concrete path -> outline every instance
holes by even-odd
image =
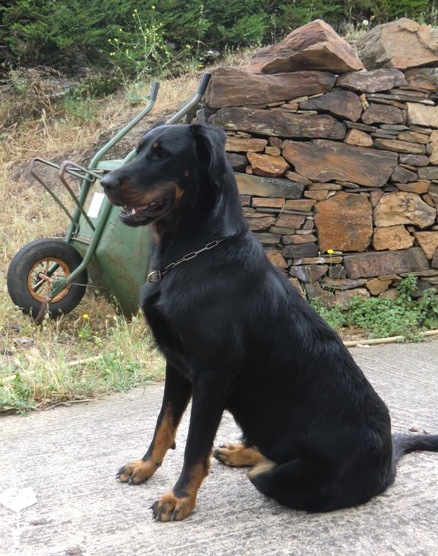
[[[322,515],[311,515],[286,509],[263,497],[246,479],[244,470],[229,469],[213,461],[210,474],[201,488],[195,513],[182,523],[156,523],[151,518],[150,505],[173,485],[179,473],[187,429],[187,419],[182,423],[177,440],[177,450],[170,452],[162,468],[149,483],[136,487],[117,482],[114,477],[119,466],[142,455],[152,434],[162,395],[162,385],[154,385],[98,401],[34,413],[26,417],[11,416],[0,419],[0,500],[17,511],[0,506],[0,556],[52,556],[71,555],[128,556],[137,555],[184,556],[275,555],[371,555],[438,556],[438,454],[418,453],[407,455],[401,463],[395,485],[387,492],[364,506]],[[430,432],[438,432],[438,341],[404,345],[388,345],[353,349],[352,354],[391,409],[394,431],[407,431],[413,427]],[[229,415],[225,415],[216,439],[217,444],[238,438],[238,431]],[[34,493],[37,501],[29,506]]]

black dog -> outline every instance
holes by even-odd
[[[111,203],[122,206],[120,217],[125,224],[135,226],[152,224],[154,239],[152,266],[142,297],[143,311],[167,363],[164,397],[152,443],[143,458],[123,466],[118,473],[120,481],[138,484],[150,478],[159,468],[168,449],[173,447],[177,427],[191,397],[191,418],[182,472],[174,488],[152,505],[154,518],[163,521],[185,519],[195,507],[197,492],[208,471],[213,442],[224,410],[228,408],[243,431],[243,444],[222,446],[213,455],[230,466],[252,466],[248,477],[262,493],[289,507],[320,513],[363,503],[386,489],[394,481],[396,461],[404,454],[414,450],[438,451],[438,435],[398,436],[392,439],[389,413],[339,338],[270,262],[244,220],[233,171],[227,162],[224,148],[226,137],[221,130],[201,125],[164,126],[146,133],[138,146],[136,159],[103,177],[102,184]]]

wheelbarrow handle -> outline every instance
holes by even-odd
[[[203,96],[206,90],[209,83],[211,77],[211,73],[204,72],[202,75],[201,80],[198,87],[197,94],[201,97]]]
[[[152,84],[149,97],[151,101],[156,101],[158,94],[160,86],[160,84],[158,81],[154,80]]]
[[[206,89],[210,79],[211,75],[208,73],[203,73],[197,90],[195,94],[192,99],[187,102],[177,113],[165,122],[167,125],[174,124],[179,121],[185,116],[198,104],[202,97]]]

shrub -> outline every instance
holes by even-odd
[[[399,295],[396,299],[372,297],[368,298],[357,296],[343,308],[337,305],[328,306],[317,300],[312,300],[311,304],[328,323],[332,327],[337,330],[348,327],[358,327],[366,331],[373,337],[386,337],[402,335],[414,340],[420,330],[438,328],[438,293],[433,289],[426,290],[420,300],[416,301],[413,297],[418,291],[417,286],[417,279],[411,275],[402,280],[398,288]]]

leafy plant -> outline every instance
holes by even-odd
[[[199,62],[210,51],[223,52],[225,48],[234,48],[277,41],[298,27],[316,18],[323,19],[342,33],[347,25],[359,28],[364,19],[374,25],[405,16],[421,22],[437,24],[436,0],[337,0],[333,2],[300,0],[279,1],[255,0],[229,0],[225,3],[214,0],[197,0],[187,3],[168,0],[138,2],[134,0],[60,0],[53,2],[42,0],[15,0],[2,3],[0,7],[0,45],[8,69],[23,66],[46,65],[76,75],[88,67],[111,67],[114,59],[128,72],[140,74],[170,69],[173,74],[183,62],[193,57]]]
[[[346,311],[344,310],[338,305],[329,306],[317,298],[314,298],[309,301],[312,306],[329,325],[334,329],[339,331],[343,328],[348,324]]]
[[[398,288],[399,295],[396,299],[372,297],[367,299],[357,295],[344,309],[336,305],[328,306],[318,300],[311,300],[312,305],[330,326],[337,330],[347,327],[358,327],[366,331],[373,337],[387,337],[401,335],[410,339],[417,339],[419,330],[433,328],[438,326],[438,293],[433,289],[427,290],[418,302],[412,298],[418,291],[417,280],[415,276],[410,275],[403,279]]]
[[[95,117],[97,109],[96,104],[96,100],[92,98],[83,98],[79,95],[73,94],[69,94],[64,98],[63,105],[65,113],[83,122],[86,122],[91,120]]]
[[[0,379],[0,408],[4,411],[14,411],[17,413],[23,414],[33,409],[35,409],[36,405],[34,401],[33,390],[19,372],[17,372],[12,380],[4,383],[3,385]]]
[[[420,318],[419,323],[427,328],[438,328],[438,297],[434,289],[429,289],[424,292],[423,296],[418,302],[418,307],[420,314]]]
[[[147,77],[154,77],[163,74],[172,60],[172,53],[168,45],[164,40],[163,23],[158,21],[154,4],[151,9],[140,16],[137,8],[133,10],[133,15],[135,27],[135,33],[123,30],[123,28],[119,28],[118,36],[108,39],[108,41],[114,49],[110,54],[114,59],[115,63],[125,72],[135,77],[136,80],[141,80]]]

